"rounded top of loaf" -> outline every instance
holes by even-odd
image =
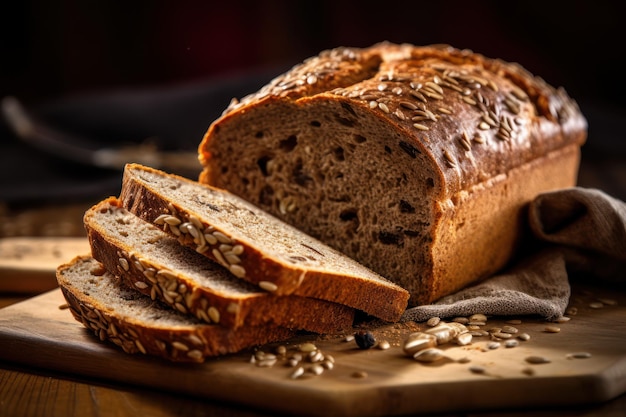
[[[271,81],[262,89],[239,100],[234,99],[221,117],[212,124],[199,147],[200,161],[206,166],[210,157],[209,144],[222,123],[239,122],[237,117],[252,106],[272,106],[278,102],[295,106],[314,105],[316,101],[335,102],[348,109],[358,106],[372,116],[382,119],[409,139],[404,150],[410,155],[424,154],[433,161],[439,176],[439,190],[449,198],[462,191],[481,184],[550,152],[571,145],[583,145],[587,135],[587,123],[574,100],[570,98],[563,88],[555,88],[517,64],[489,58],[467,49],[458,49],[448,45],[419,46],[382,42],[366,48],[342,47],[324,51],[306,60]]]

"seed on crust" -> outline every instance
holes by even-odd
[[[139,289],[144,289],[148,288],[148,284],[142,281],[136,281],[135,283],[134,281],[134,286],[138,288]]]
[[[274,292],[278,290],[278,286],[274,283],[269,281],[260,281],[258,284],[259,287],[266,291],[270,292]],[[239,266],[237,265],[233,265],[234,267]]]
[[[220,321],[220,313],[218,309],[213,306],[211,306],[207,311],[208,316],[211,320],[211,321],[215,323],[219,323]]]
[[[229,271],[234,275],[239,278],[241,278],[245,277],[246,273],[245,268],[240,265],[236,264],[233,264],[229,266]],[[271,283],[267,283],[271,284],[275,287],[268,286],[270,287],[266,288],[264,288],[259,282],[259,286],[264,289],[268,291],[274,291],[278,288],[275,284]],[[273,290],[268,288],[274,288]],[[266,282],[268,281],[261,281]]]

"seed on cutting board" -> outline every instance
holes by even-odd
[[[544,364],[549,363],[552,361],[551,360],[545,357],[541,356],[529,356],[525,358],[525,361],[531,364]]]
[[[300,377],[304,374],[304,368],[300,366],[301,367],[296,368],[290,375],[291,380],[292,379],[296,379]]]
[[[566,314],[569,316],[573,316],[577,315],[578,311],[578,308],[576,307],[571,307],[566,310]]]
[[[508,325],[502,327],[501,332],[504,333],[514,334],[518,333],[519,330],[516,328],[512,326],[508,326]]]
[[[589,304],[589,307],[593,309],[599,309],[604,307],[604,304],[600,302],[593,302]]]
[[[256,361],[256,365],[259,367],[271,367],[275,365],[277,361],[278,360],[274,357],[275,358],[264,358]]]
[[[531,376],[535,375],[536,370],[530,367],[526,367],[522,369],[522,373],[526,375]]]
[[[512,320],[507,320],[506,323],[512,325],[518,325],[522,324],[522,320],[518,319],[510,319]]]
[[[311,352],[317,350],[317,348],[315,344],[308,342],[307,342],[299,345],[299,350],[302,352]]]
[[[379,342],[377,346],[379,350],[386,350],[390,348],[390,345],[388,341],[384,340],[380,342]]]
[[[544,330],[545,332],[550,333],[556,333],[560,332],[561,329],[559,327],[555,326],[546,326]]]
[[[565,323],[571,320],[571,318],[566,316],[562,316],[553,321],[556,323]]]
[[[315,364],[308,368],[308,370],[309,372],[315,375],[320,375],[324,372],[325,368],[321,365],[319,364]]]
[[[470,371],[471,372],[477,374],[483,374],[486,372],[486,368],[482,366],[478,365],[473,365],[468,368]]]
[[[368,373],[365,371],[356,371],[351,374],[351,375],[353,378],[357,378],[361,379],[366,378],[368,377]]]
[[[415,353],[413,357],[416,361],[430,363],[441,359],[445,356],[443,350],[436,348],[426,348],[428,349],[421,350]]]
[[[568,353],[566,356],[567,359],[586,359],[591,357],[592,356],[591,353],[587,352],[575,352],[573,353]]]
[[[530,340],[531,336],[527,333],[522,333],[517,336],[517,337],[519,340],[526,341]]]
[[[354,340],[354,335],[348,335],[342,340],[345,342],[350,342]]]
[[[320,362],[323,360],[324,360],[324,356],[322,352],[318,350],[310,352],[309,353],[307,356],[308,360],[313,363]]]
[[[463,333],[458,335],[451,341],[456,344],[461,346],[465,346],[470,344],[472,341],[473,336],[469,333]]]
[[[491,341],[486,344],[487,349],[492,350],[498,349],[501,345],[501,343],[499,342]]]
[[[469,321],[472,322],[478,321],[481,322],[486,322],[487,320],[487,319],[486,315],[478,313],[479,314],[474,314],[469,317]]]
[[[436,336],[420,332],[416,332],[409,335],[409,336],[405,341],[403,347],[405,354],[412,356],[417,352],[424,349],[433,347],[437,346],[437,341]]]
[[[519,343],[517,340],[513,339],[509,340],[507,340],[504,344],[504,346],[507,348],[511,348],[516,347],[520,344]]]

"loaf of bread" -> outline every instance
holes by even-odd
[[[182,245],[174,238],[124,209],[116,198],[110,197],[95,205],[85,213],[84,222],[93,257],[102,263],[107,270],[122,278],[125,284],[153,299],[157,299],[184,314],[190,314],[206,322],[233,328],[268,324],[300,330],[331,334],[351,329],[355,314],[354,308],[321,300],[297,296],[274,296],[252,284],[238,278],[221,266],[193,250]]]
[[[407,291],[357,262],[229,192],[178,176],[137,164],[128,164],[124,170],[119,201],[128,211],[174,236],[180,244],[185,245],[219,263],[233,275],[277,296],[293,295],[329,301],[360,310],[372,316],[389,321],[398,321],[407,306],[409,295]]]
[[[188,315],[176,311],[124,285],[121,279],[106,271],[103,265],[89,256],[78,256],[68,263],[59,266],[57,270],[58,283],[74,317],[90,330],[102,341],[109,341],[131,354],[141,353],[161,357],[176,362],[203,362],[206,358],[240,351],[247,348],[272,342],[285,340],[294,336],[294,332],[282,327],[268,325],[258,326],[246,326],[234,329],[214,324],[208,324]]]
[[[509,262],[523,234],[522,220],[527,203],[540,192],[572,186],[576,183],[581,145],[586,141],[587,123],[576,104],[562,88],[554,88],[517,65],[444,45],[421,47],[383,43],[366,48],[336,48],[306,60],[253,94],[233,102],[209,128],[198,149],[203,169],[199,181],[231,192],[340,251],[411,292],[410,305],[426,304],[499,270]]]

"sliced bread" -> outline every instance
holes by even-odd
[[[407,291],[346,256],[229,192],[138,164],[128,164],[124,170],[120,201],[127,210],[145,220],[156,225],[177,238],[179,242],[216,261],[228,269],[233,275],[257,285],[261,288],[276,295],[296,295],[320,299],[346,305],[387,321],[398,321],[407,306],[409,295]]]
[[[179,243],[176,239],[124,209],[116,198],[110,197],[95,205],[84,214],[84,222],[91,248],[92,256],[103,264],[107,270],[121,277],[126,284],[152,298],[160,300],[183,313],[190,314],[206,322],[218,324],[228,327],[255,326],[271,323],[278,326],[321,333],[335,333],[352,327],[355,310],[343,305],[326,301],[298,296],[275,296],[246,281],[237,278],[224,268],[206,257]]]
[[[103,341],[109,341],[131,354],[141,353],[161,357],[176,362],[202,362],[207,358],[236,352],[255,346],[288,339],[295,334],[290,329],[274,326],[247,326],[234,330],[222,326],[203,323],[195,318],[176,311],[129,288],[116,276],[107,272],[103,265],[89,256],[78,256],[68,263],[59,266],[56,273],[58,283],[74,317]]]

